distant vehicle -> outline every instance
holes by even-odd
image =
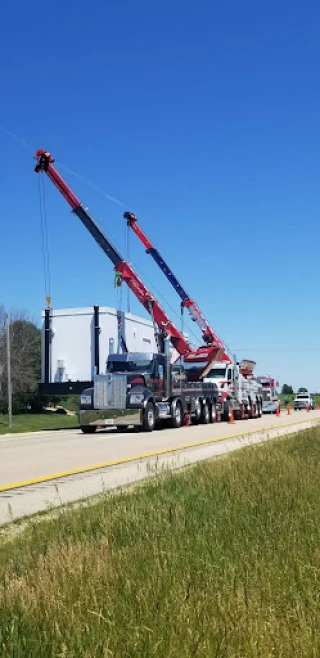
[[[308,407],[311,409],[315,409],[315,401],[311,394],[307,392],[302,392],[297,394],[294,400],[294,410],[298,410],[305,409]]]
[[[264,414],[276,413],[277,409],[280,405],[280,403],[276,394],[276,380],[268,375],[256,377],[258,381],[262,386],[262,395],[263,399],[262,410]]]
[[[271,413],[269,414],[274,414],[276,413],[278,408],[280,408],[280,401],[278,397],[276,396],[272,396],[269,402],[265,402],[263,409],[263,413],[266,414]]]

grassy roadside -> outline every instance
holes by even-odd
[[[68,507],[56,518],[30,524],[22,533],[0,540],[0,654],[2,658],[62,657],[173,658],[270,658],[311,658],[320,655],[320,594],[318,585],[320,573],[320,427],[295,436],[241,451],[221,460],[203,463],[177,474],[169,473],[132,492],[102,498],[96,505],[71,511]]]
[[[65,429],[73,428],[78,426],[78,421],[77,416],[70,416],[57,414],[53,412],[46,412],[48,413],[34,414],[22,414],[13,416],[13,425],[9,431],[8,424],[8,419],[6,415],[0,415],[0,435],[10,432],[26,432],[46,430]]]

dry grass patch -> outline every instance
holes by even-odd
[[[223,459],[198,465],[178,474],[169,473],[135,491],[102,498],[95,506],[63,511],[59,517],[29,525],[24,532],[2,545],[0,552],[0,654],[2,658],[65,657],[168,658],[206,657],[211,658],[317,658],[320,654],[320,596],[319,592],[320,558],[320,429],[312,429],[298,435],[241,451]]]

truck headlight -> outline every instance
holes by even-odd
[[[142,393],[138,394],[139,393],[130,395],[130,404],[139,405],[144,401],[144,396]]]
[[[80,398],[80,404],[83,405],[90,405],[91,403],[91,396],[89,395],[81,395]]]

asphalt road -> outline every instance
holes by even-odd
[[[118,433],[113,430],[101,431],[93,435],[83,435],[79,430],[69,430],[31,434],[7,435],[0,438],[0,524],[54,506],[84,498],[97,493],[143,479],[154,468],[164,467],[176,468],[186,464],[220,455],[247,445],[267,440],[276,436],[297,431],[320,421],[320,411],[279,416],[265,416],[260,419],[236,422],[232,424],[201,425],[177,430],[167,429],[146,433],[130,431]],[[71,471],[81,471],[82,468],[88,471],[65,476]],[[40,483],[36,481],[51,477],[55,479]],[[12,490],[6,489],[11,485],[17,485]],[[29,485],[21,486],[27,480]],[[99,466],[94,471],[89,468]]]
[[[0,486],[11,484],[76,469],[84,468],[107,462],[151,453],[197,442],[219,438],[272,426],[280,426],[311,418],[320,418],[320,411],[314,411],[308,414],[304,412],[289,415],[281,414],[280,418],[274,415],[246,421],[238,421],[233,424],[221,423],[213,425],[199,425],[186,428],[157,430],[151,433],[128,431],[119,433],[114,430],[100,431],[93,435],[84,435],[78,430],[70,430],[6,435],[0,438]]]

